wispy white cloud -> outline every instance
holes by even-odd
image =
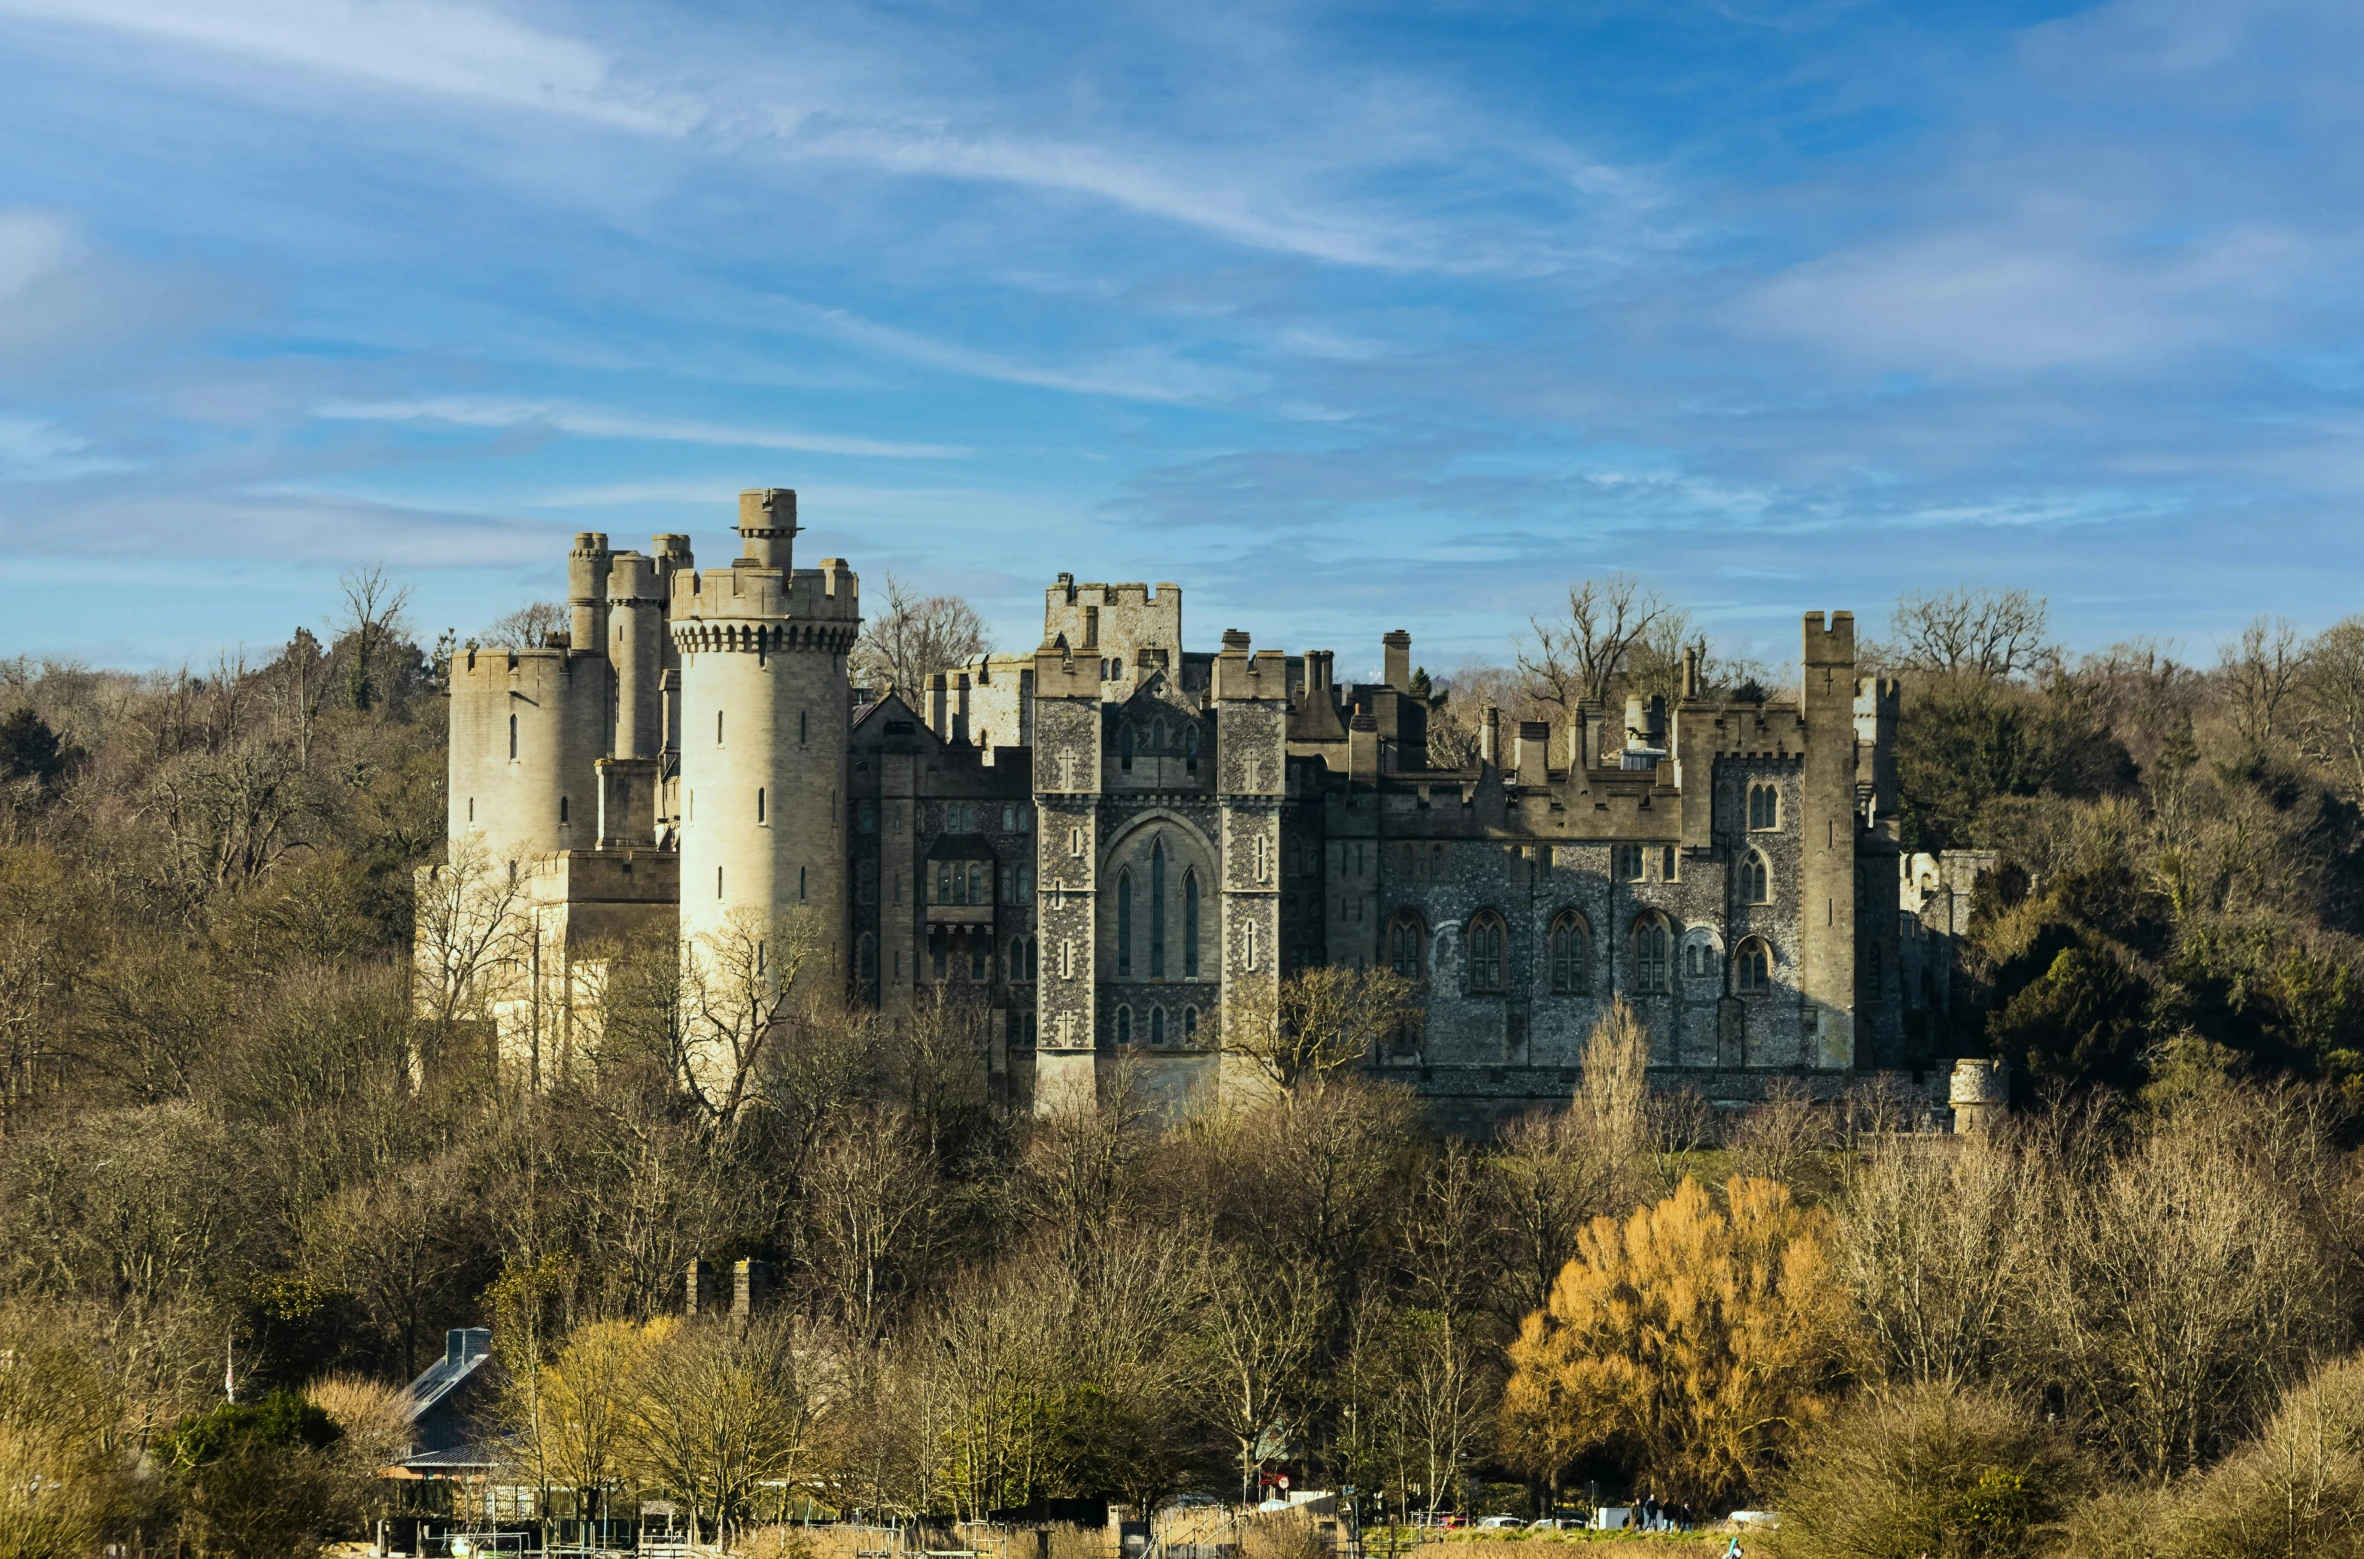
[[[65,267],[80,248],[73,223],[49,211],[19,210],[0,211],[0,308],[8,307],[37,282]]]
[[[1034,364],[867,319],[845,310],[792,304],[794,315],[833,337],[914,364],[978,378],[1079,394],[1163,403],[1207,402],[1231,399],[1254,390],[1261,382],[1250,374],[1191,362],[1152,348],[1140,349],[1086,368],[1059,368]]]
[[[1227,238],[1241,245],[1345,265],[1410,270],[1430,268],[1439,262],[1430,237],[1412,233],[1402,217],[1358,218],[1331,205],[1289,202],[1265,180],[1238,166],[1200,172],[1181,157],[1154,159],[1116,155],[1103,147],[1067,141],[964,134],[874,123],[823,127],[800,133],[786,144],[799,156],[835,157],[893,173],[1021,185],[1089,197]]]
[[[1775,277],[1743,300],[1740,322],[1758,333],[1812,342],[1864,363],[1942,374],[2105,367],[2131,363],[2251,333],[2258,308],[2284,292],[2311,258],[2305,240],[2285,230],[2249,228],[2175,245],[2138,245],[2122,218],[2115,232],[2092,211],[2036,207],[1995,223],[1912,234],[1823,257]]]
[[[699,421],[633,416],[548,401],[450,396],[377,401],[331,400],[313,408],[322,419],[390,423],[419,423],[475,428],[544,430],[580,438],[691,443],[727,447],[774,449],[843,456],[908,459],[956,458],[973,452],[963,446],[878,440],[763,427],[731,426]]]
[[[27,481],[52,481],[130,469],[128,462],[94,452],[91,442],[42,419],[0,417],[0,479]]]
[[[636,52],[525,23],[492,6],[445,0],[0,0],[0,14],[121,32],[381,87],[588,120],[647,135],[690,139],[710,151],[807,163],[837,162],[907,178],[933,178],[1069,195],[1200,232],[1257,251],[1382,271],[1476,274],[1548,270],[1580,255],[1595,259],[1630,242],[1565,244],[1543,231],[1560,213],[1479,228],[1426,215],[1415,203],[1343,194],[1413,165],[1513,164],[1534,174],[1539,196],[1554,188],[1629,215],[1652,202],[1655,182],[1554,141],[1494,136],[1450,102],[1427,102],[1399,89],[1378,112],[1356,103],[1316,135],[1293,131],[1282,147],[1241,135],[1227,149],[1108,129],[1086,136],[1011,130],[1011,104],[903,88],[895,63],[854,53],[829,73],[797,70],[815,42],[804,37],[740,81],[684,69],[664,78]],[[760,79],[777,95],[783,72],[795,72],[784,103],[753,110],[745,89]]]
[[[530,27],[490,8],[447,0],[16,0],[0,0],[0,13],[113,29],[401,89],[593,118],[638,131],[679,134],[700,118],[694,103],[625,89],[617,80],[610,57],[589,43]]]

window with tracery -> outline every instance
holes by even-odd
[[[1472,994],[1499,994],[1505,987],[1505,928],[1499,916],[1486,911],[1472,918],[1467,935],[1469,962],[1469,988]]]
[[[1636,989],[1645,992],[1659,993],[1667,989],[1672,938],[1668,925],[1662,917],[1648,916],[1637,922],[1634,935]]]
[[[1425,931],[1417,917],[1406,914],[1398,917],[1390,926],[1388,937],[1389,960],[1396,974],[1408,980],[1417,982],[1425,979],[1424,958]]]
[[[1554,919],[1549,933],[1550,983],[1553,994],[1571,995],[1585,993],[1589,982],[1589,931],[1581,917],[1572,911],[1565,911]]]

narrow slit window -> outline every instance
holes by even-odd
[[[758,787],[756,800],[757,823],[762,824],[768,822],[767,810],[767,793],[765,787]]]
[[[517,715],[511,714],[508,718],[508,757],[513,761],[519,757],[519,721]]]
[[[1154,979],[1163,979],[1166,974],[1166,855],[1161,837],[1153,846],[1151,869],[1149,974]],[[1162,1030],[1162,1016],[1152,1019]],[[1162,1032],[1157,1037],[1162,1040]]]
[[[1116,971],[1119,978],[1131,976],[1132,967],[1133,890],[1130,877],[1127,873],[1120,875],[1117,886],[1116,927]]]

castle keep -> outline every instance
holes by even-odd
[[[1043,1110],[1090,1098],[1112,1056],[1129,1051],[1179,1107],[1226,1087],[1225,1012],[1266,1010],[1281,978],[1304,966],[1387,964],[1420,984],[1425,1016],[1368,1059],[1374,1074],[1411,1084],[1444,1122],[1473,1127],[1569,1094],[1586,1034],[1612,997],[1626,997],[1649,1027],[1654,1078],[1731,1104],[1756,1098],[1775,1076],[1830,1093],[1862,1071],[1903,1066],[1907,1010],[1929,1001],[1938,865],[1900,862],[1893,822],[1895,684],[1857,676],[1852,616],[1806,614],[1795,701],[1707,698],[1691,665],[1671,706],[1582,707],[1564,729],[1486,717],[1474,766],[1433,766],[1406,633],[1384,635],[1380,682],[1339,684],[1331,651],[1285,654],[1226,631],[1215,650],[1186,649],[1179,587],[1055,582],[1038,650],[941,670],[923,687],[856,690],[847,668],[861,623],[857,577],[842,559],[795,567],[796,495],[772,489],[742,495],[737,559],[700,571],[685,536],[657,536],[646,556],[582,534],[570,557],[571,631],[538,648],[464,651],[451,672],[451,855],[516,872],[514,981],[497,1004],[503,1054],[547,1072],[578,1051],[588,968],[628,935],[677,937],[685,959],[734,957],[755,980],[831,980],[893,1017],[951,984],[990,1010],[987,1069],[1001,1098]]]

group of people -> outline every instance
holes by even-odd
[[[1692,1530],[1694,1523],[1692,1508],[1686,1503],[1660,1503],[1654,1496],[1646,1495],[1635,1508],[1635,1530],[1646,1532],[1678,1532]]]

